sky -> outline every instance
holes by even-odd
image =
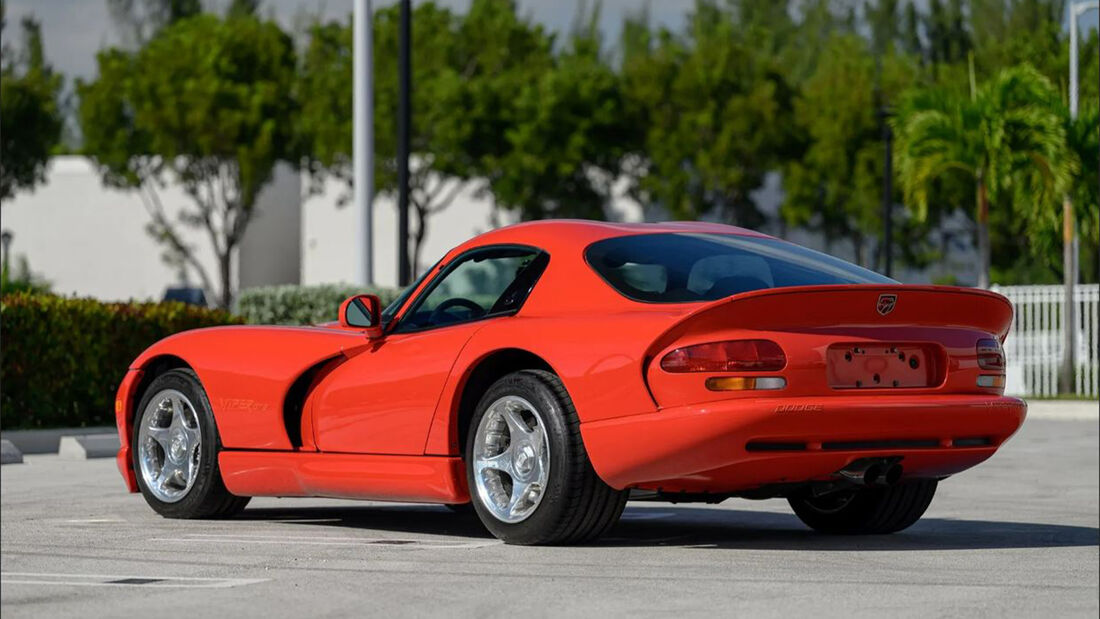
[[[42,24],[47,59],[68,78],[93,78],[95,73],[95,54],[100,49],[118,42],[117,34],[110,19],[106,0],[7,0],[7,35],[18,32],[18,23],[23,16],[33,12]],[[648,5],[652,25],[678,29],[683,25],[685,16],[694,6],[695,0],[601,0],[600,27],[607,41],[617,40],[624,17],[640,12]],[[272,14],[288,29],[293,29],[296,23],[313,14],[319,14],[325,19],[345,19],[352,9],[353,0],[263,0],[262,12]],[[567,32],[572,24],[581,0],[517,0],[522,14],[554,31]],[[471,0],[435,0],[438,4],[447,6],[458,12],[466,12]],[[1092,11],[1081,20],[1083,29],[1096,27],[1098,11]],[[216,7],[227,4],[228,0],[206,0],[205,5]],[[393,5],[396,0],[373,0],[374,7]],[[588,7],[596,0],[588,0]]]
[[[41,21],[47,58],[55,68],[69,77],[92,78],[96,72],[95,55],[98,50],[118,42],[118,37],[110,18],[106,0],[7,0],[7,34],[18,32],[18,23],[24,15],[33,14]],[[345,19],[352,9],[353,0],[263,0],[261,13],[272,13],[288,29],[305,16],[319,14],[325,19]],[[569,31],[578,5],[577,0],[518,0],[521,14],[555,31]],[[644,0],[602,0],[600,27],[606,35],[617,38],[624,17],[642,10],[648,2]],[[648,0],[651,23],[677,29],[682,25],[686,14],[694,4],[694,0]],[[460,12],[466,12],[471,0],[436,0],[436,3]],[[375,8],[394,4],[396,0],[373,0]],[[208,6],[226,4],[225,0],[203,3]]]

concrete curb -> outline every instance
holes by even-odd
[[[58,456],[63,459],[78,460],[113,457],[117,454],[120,448],[120,443],[118,435],[105,433],[79,436],[64,436],[60,438]]]
[[[0,464],[6,464],[23,463],[23,456],[19,449],[9,440],[0,440]]]
[[[1028,400],[1028,419],[1079,420],[1100,420],[1100,401],[1096,400]]]
[[[24,454],[37,454],[58,453],[61,436],[78,436],[113,433],[117,433],[115,426],[99,426],[97,427],[75,428],[62,428],[35,430],[15,430],[0,432],[0,438],[10,441]]]

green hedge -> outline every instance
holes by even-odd
[[[176,303],[104,303],[93,300],[20,293],[4,296],[0,302],[0,326],[3,344],[0,362],[0,424],[4,429],[114,425],[113,402],[115,393],[128,366],[144,349],[159,339],[180,331],[202,327],[239,323],[240,319],[225,312]]]
[[[400,294],[399,290],[383,288],[369,288],[338,284],[305,286],[290,285],[259,287],[244,290],[238,295],[237,313],[249,324],[308,325],[336,321],[340,303],[350,296],[357,294],[374,294],[379,295],[383,308]]]

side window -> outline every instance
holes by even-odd
[[[513,248],[500,248],[477,252],[451,267],[414,306],[398,327],[399,331],[429,328],[477,319],[487,315],[507,312],[518,308],[546,263],[546,254],[533,249]]]

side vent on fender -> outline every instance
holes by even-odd
[[[290,443],[293,449],[298,449],[302,447],[302,418],[304,403],[317,380],[346,359],[343,355],[338,355],[319,362],[310,367],[297,378],[288,390],[284,399],[283,412],[285,429]]]

